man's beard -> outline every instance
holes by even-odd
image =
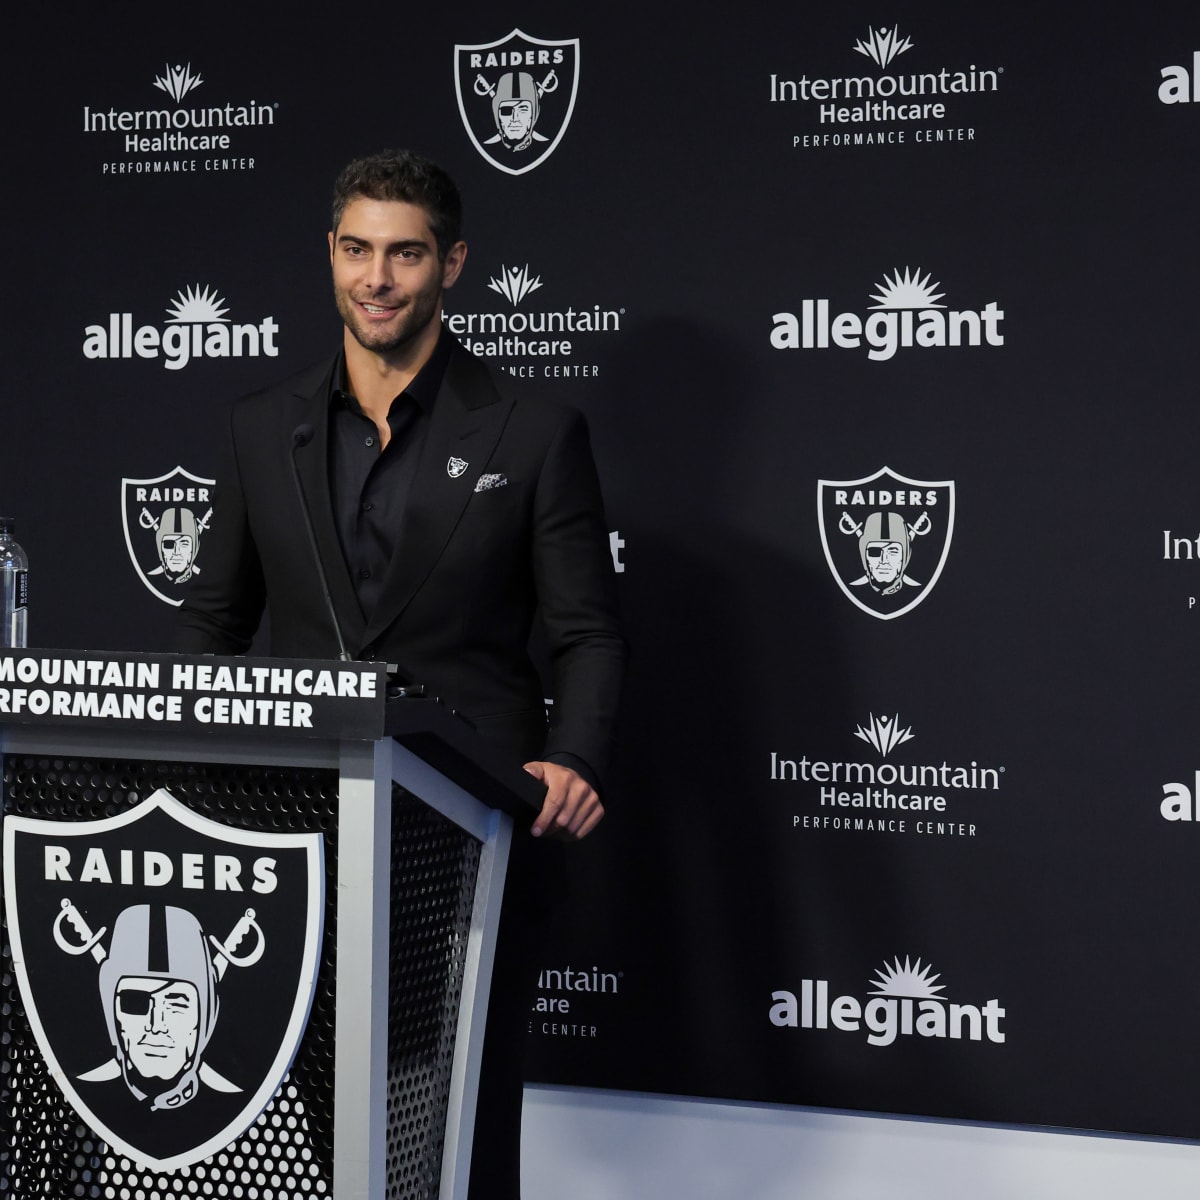
[[[427,328],[437,312],[438,292],[420,293],[410,297],[395,323],[389,322],[387,329],[364,324],[352,298],[346,293],[335,287],[335,302],[345,325],[363,348],[376,353],[386,354],[400,349],[415,339]]]

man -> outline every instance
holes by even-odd
[[[440,167],[406,152],[386,152],[350,163],[336,182],[329,245],[335,302],[344,324],[342,348],[334,360],[236,404],[232,415],[229,463],[219,480],[205,563],[181,609],[180,651],[244,653],[266,605],[270,609],[272,654],[334,658],[339,647],[315,570],[292,477],[293,452],[345,643],[354,658],[388,660],[469,717],[483,735],[507,746],[548,789],[531,834],[573,841],[588,835],[604,815],[599,788],[609,753],[624,657],[603,508],[584,421],[574,410],[502,394],[488,371],[441,327],[443,292],[457,281],[466,258],[457,188]],[[483,1195],[516,1195],[520,1078],[506,1100],[490,1080],[514,1070],[489,1067],[502,1042],[512,1060],[514,1039],[528,1024],[528,1001],[493,992],[478,1124],[513,1151],[507,1182],[494,1176]],[[537,898],[514,894],[540,870],[518,834],[497,955],[497,976],[527,976],[536,962],[517,921]],[[554,725],[547,730],[543,687],[527,650],[536,611],[540,618],[553,671]],[[506,955],[521,964],[501,971]]]

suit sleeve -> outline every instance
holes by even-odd
[[[548,449],[535,493],[533,552],[535,580],[553,673],[553,718],[544,753],[548,756],[574,756],[590,766],[592,776],[602,782],[612,750],[626,649],[619,618],[615,579],[600,487],[583,416],[568,409]]]
[[[173,647],[178,652],[192,653],[242,654],[249,648],[265,606],[265,588],[261,564],[248,521],[242,486],[235,431],[236,408],[231,416],[228,439],[216,483],[213,527],[204,540],[200,571],[195,576],[180,610]]]

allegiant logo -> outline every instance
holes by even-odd
[[[769,1019],[777,1027],[864,1034],[868,1044],[880,1047],[894,1044],[901,1036],[1000,1043],[1006,1040],[1000,1024],[1007,1012],[994,997],[981,1005],[956,1003],[941,995],[946,986],[934,982],[941,977],[918,959],[914,964],[907,956],[902,965],[898,957],[877,970],[869,1000],[850,995],[831,996],[828,980],[802,979],[799,998],[793,991],[773,991]]]
[[[161,359],[166,370],[180,370],[197,358],[278,357],[279,350],[275,339],[280,327],[271,315],[257,322],[235,323],[228,319],[224,300],[212,289],[196,285],[180,292],[168,308],[168,318],[163,328],[148,324],[134,327],[132,313],[109,313],[107,323],[86,326],[83,353],[87,359]]]
[[[792,312],[774,313],[770,341],[773,348],[781,350],[867,347],[867,357],[878,362],[892,358],[902,348],[918,348],[1000,346],[1005,342],[999,327],[1005,315],[994,300],[978,310],[948,310],[928,273],[896,268],[891,278],[886,275],[871,299],[876,301],[867,317],[851,312],[832,314],[829,299],[803,299],[799,316]]]

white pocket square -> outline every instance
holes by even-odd
[[[480,476],[474,489],[476,493],[487,491],[506,486],[508,482],[507,477],[502,474],[495,473],[491,474],[484,474]]]

